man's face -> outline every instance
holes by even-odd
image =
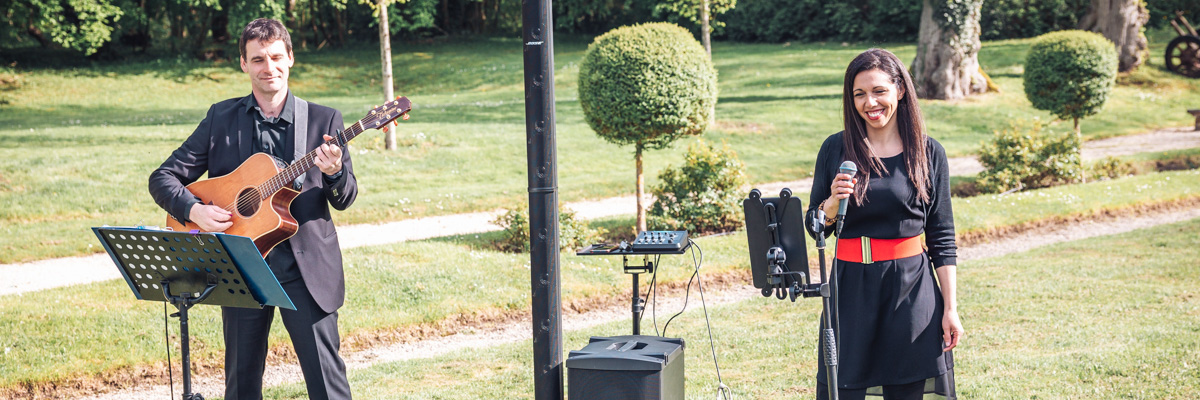
[[[290,68],[294,62],[292,55],[287,49],[283,41],[277,40],[268,42],[256,40],[246,42],[246,53],[241,59],[241,69],[250,76],[253,90],[261,95],[270,96],[287,89],[287,83]]]

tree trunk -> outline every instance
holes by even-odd
[[[286,26],[290,32],[294,32],[297,30],[298,24],[296,16],[296,0],[288,0],[286,8],[286,18],[287,16]]]
[[[637,232],[647,231],[646,216],[646,206],[643,198],[644,194],[643,151],[643,147],[640,142],[635,145],[636,175],[636,190],[635,194],[636,198],[637,216],[636,218]]]
[[[390,30],[388,22],[387,2],[390,0],[379,0],[379,15],[380,37],[382,69],[382,80],[385,96],[385,102],[392,100],[394,94],[392,68],[391,50],[390,41]],[[385,149],[390,150],[395,150],[396,146],[395,139],[395,129],[385,129]]]
[[[229,23],[229,9],[233,6],[232,2],[227,1],[223,1],[218,10],[216,10],[210,21],[210,33],[213,41],[219,45],[226,44],[230,39],[230,35],[228,27]]]
[[[192,16],[193,22],[188,24],[186,34],[191,35],[190,39],[191,54],[202,59],[205,57],[204,50],[208,37],[208,33],[210,29],[210,20],[212,16],[211,9],[207,8],[198,8],[193,10]]]
[[[334,22],[336,37],[335,45],[340,48],[346,43],[345,36],[347,30],[345,26],[345,10],[336,10],[334,14]]]
[[[31,23],[26,26],[26,33],[30,36],[34,38],[39,43],[42,48],[50,48],[53,43],[47,38],[43,32]]]
[[[1076,136],[1077,142],[1079,146],[1078,151],[1078,156],[1077,158],[1079,163],[1080,179],[1082,183],[1086,183],[1086,179],[1087,173],[1084,167],[1084,162],[1082,153],[1083,143],[1079,121],[1080,121],[1080,117],[1074,117],[1074,132]]]
[[[980,46],[980,14],[981,0],[955,1],[956,7],[965,7],[957,17],[947,13],[935,13],[931,2],[943,3],[948,0],[924,0],[919,29],[919,41],[916,58],[912,65],[912,74],[919,98],[948,100],[964,98],[973,94],[982,93],[987,90],[986,78],[981,75],[977,56]]]
[[[443,31],[447,32],[451,32],[450,21],[450,17],[448,7],[448,0],[442,0],[441,4],[442,18],[443,19],[442,26]]]
[[[710,59],[712,55],[710,40],[709,6],[709,0],[701,0],[700,16],[701,20],[702,43]]]
[[[1146,60],[1148,53],[1147,39],[1142,32],[1142,28],[1149,19],[1149,14],[1141,0],[1092,0],[1088,13],[1080,20],[1079,29],[1099,33],[1114,43],[1119,56],[1119,72],[1127,72],[1137,68]]]
[[[704,44],[704,51],[708,53],[708,60],[712,62],[712,42],[709,38],[711,30],[708,23],[708,5],[709,0],[700,0],[700,39]],[[708,126],[712,126],[717,124],[717,103],[714,102],[712,106],[708,110]]]

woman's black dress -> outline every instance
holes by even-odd
[[[842,234],[843,238],[868,237],[882,239],[905,238],[925,234],[926,253],[906,258],[865,264],[837,260],[839,320],[834,323],[838,331],[839,369],[838,385],[842,389],[867,389],[867,395],[880,394],[882,385],[900,385],[926,380],[926,393],[954,398],[952,352],[943,352],[942,323],[944,301],[934,275],[935,267],[956,264],[956,249],[950,197],[947,158],[940,144],[930,137],[926,143],[930,174],[930,200],[927,204],[918,200],[903,161],[903,154],[881,160],[889,174],[871,174],[864,205],[859,206],[850,198]],[[830,188],[844,155],[843,133],[836,133],[825,141],[818,156],[809,208],[810,213],[830,196]],[[822,357],[817,378],[822,384],[826,383],[824,361]],[[861,172],[869,169],[859,166]]]

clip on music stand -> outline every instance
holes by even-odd
[[[170,316],[179,318],[183,377],[183,400],[203,400],[202,395],[191,393],[190,359],[188,325],[188,309],[197,304],[247,308],[261,308],[267,305],[291,309],[295,307],[269,268],[251,239],[246,237],[216,233],[189,233],[140,228],[94,227],[92,229],[116,265],[135,296],[140,300],[168,302],[177,308],[178,312]]]
[[[640,335],[640,317],[644,309],[646,299],[640,298],[639,287],[639,274],[646,273],[653,273],[655,267],[653,262],[648,259],[650,255],[675,254],[684,254],[692,246],[690,241],[678,249],[640,249],[628,245],[619,247],[614,245],[594,244],[579,250],[576,255],[580,256],[603,255],[621,255],[624,273],[632,275],[632,335]],[[637,256],[642,255],[642,265],[629,265],[629,256]]]

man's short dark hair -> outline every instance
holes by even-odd
[[[256,40],[265,42],[269,42],[277,40],[282,40],[288,53],[292,55],[292,43],[288,31],[280,21],[267,18],[259,18],[249,23],[244,29],[239,40],[239,45],[240,57],[244,59],[246,55],[246,44],[251,40]]]

